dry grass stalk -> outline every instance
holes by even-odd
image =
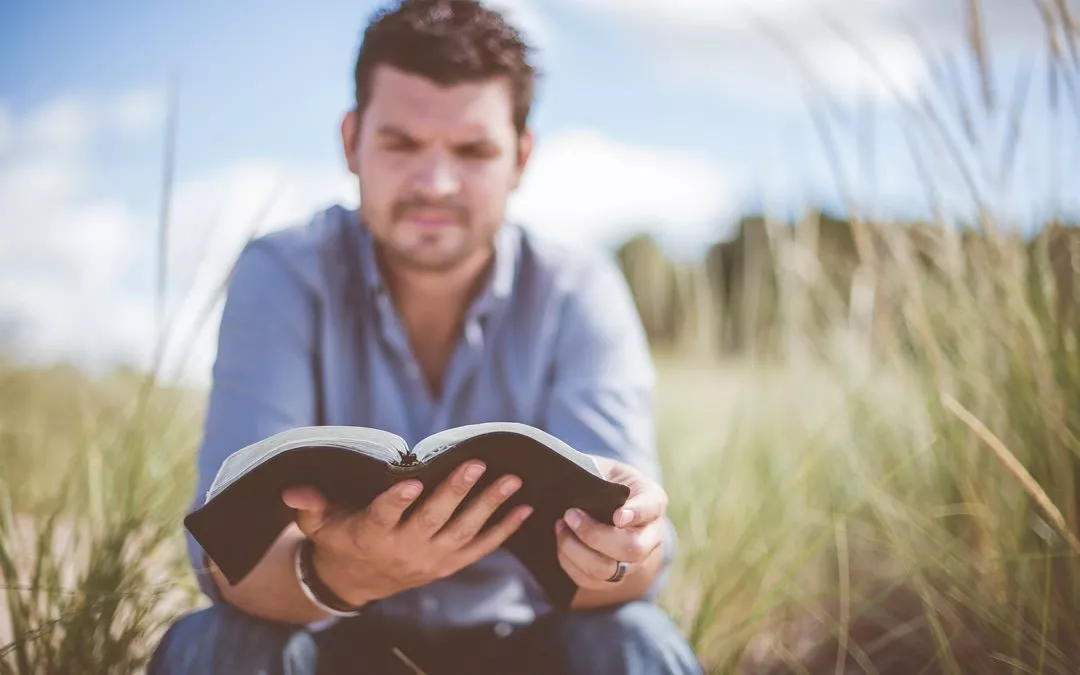
[[[984,105],[989,112],[995,108],[988,52],[988,44],[986,40],[984,18],[980,0],[967,0],[966,7],[966,13],[969,43],[978,68]]]
[[[994,453],[1010,472],[1018,479],[1025,490],[1037,503],[1066,540],[1075,553],[1080,554],[1080,540],[1069,528],[1061,512],[1039,484],[1003,442],[973,414],[948,393],[942,393],[941,399],[946,408],[955,415],[979,437]]]

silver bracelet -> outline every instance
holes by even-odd
[[[353,610],[343,610],[332,607],[318,597],[312,587],[308,572],[305,568],[304,561],[305,548],[311,545],[309,540],[304,540],[296,549],[294,556],[294,572],[303,593],[317,608],[326,613],[339,618],[348,618],[358,616],[364,612],[364,607]]]

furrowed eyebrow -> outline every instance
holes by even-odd
[[[404,140],[415,142],[413,138],[403,130],[393,125],[382,125],[376,131],[377,135],[388,137],[395,139]]]
[[[497,144],[486,138],[482,138],[476,140],[460,143],[455,147],[460,151],[485,153],[494,152],[498,150]]]
[[[468,154],[490,154],[498,151],[498,144],[486,135],[474,139],[458,143],[454,145],[456,151]],[[399,127],[388,124],[377,128],[375,132],[376,136],[393,141],[401,142],[410,145],[420,145],[421,142]]]

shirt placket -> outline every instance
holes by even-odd
[[[426,435],[432,419],[435,404],[427,387],[403,326],[386,292],[381,289],[377,293],[377,304],[381,334],[384,342],[390,348],[397,372],[404,377],[397,378],[405,390],[405,413],[415,442]]]
[[[441,395],[435,405],[434,413],[427,434],[438,432],[452,425],[452,415],[457,401],[464,393],[469,382],[479,367],[482,360],[484,348],[483,316],[472,314],[466,320],[462,336],[455,348],[453,356],[449,365]]]

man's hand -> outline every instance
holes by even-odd
[[[354,606],[359,606],[450,575],[495,551],[517,530],[533,510],[523,504],[481,534],[480,530],[493,514],[522,484],[517,476],[503,476],[490,486],[455,517],[450,518],[485,470],[483,463],[471,460],[459,467],[406,519],[402,520],[403,513],[420,495],[423,486],[416,480],[403,481],[376,497],[365,510],[339,518],[328,515],[328,506],[322,496],[310,488],[290,488],[283,493],[284,503],[299,510],[297,523],[301,531],[314,542],[313,565],[322,581],[342,599]]]
[[[662,557],[661,547],[665,530],[663,519],[669,499],[662,487],[631,466],[606,458],[594,457],[606,479],[630,486],[630,494],[624,506],[613,514],[614,526],[605,524],[576,509],[570,509],[556,524],[558,558],[562,567],[580,589],[573,603],[574,607],[592,607],[624,602],[643,595],[659,570]],[[628,574],[619,582],[613,583],[606,581],[616,572],[618,561],[629,564]]]

